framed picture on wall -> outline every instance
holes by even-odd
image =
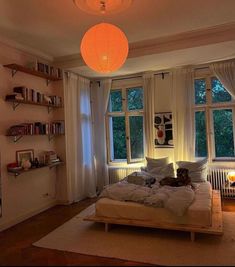
[[[173,140],[173,127],[172,116],[172,112],[162,112],[160,113],[155,113],[154,123],[155,131],[155,148],[172,148],[174,147]]]
[[[34,151],[33,149],[30,149],[26,150],[22,150],[16,151],[16,160],[19,166],[21,166],[23,160],[28,160],[32,162],[34,159]]]

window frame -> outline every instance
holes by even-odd
[[[213,115],[213,110],[232,109],[233,123],[233,131],[234,151],[235,149],[235,100],[232,96],[231,101],[223,102],[218,102],[212,103],[212,85],[211,81],[213,78],[219,79],[210,72],[206,70],[206,72],[199,75],[195,74],[194,77],[194,81],[198,79],[205,79],[206,85],[206,104],[195,104],[195,87],[193,86],[194,90],[193,91],[193,120],[195,125],[195,111],[205,111],[205,116],[207,147],[207,155],[209,162],[213,163],[214,162],[224,162],[235,161],[235,157],[216,157],[215,146],[214,126]],[[197,159],[201,159],[201,157],[195,157]],[[195,81],[194,84],[195,86]]]
[[[110,89],[110,93],[113,91],[121,91],[122,93],[122,111],[117,111],[113,112],[109,111],[109,103],[105,116],[106,133],[107,155],[107,163],[110,165],[122,165],[126,163],[127,164],[141,163],[144,161],[144,157],[139,159],[132,159],[131,156],[130,132],[129,121],[129,117],[132,116],[142,116],[143,118],[143,152],[145,152],[144,134],[144,89],[142,83],[137,83],[139,82],[127,84],[123,81],[119,86],[114,86]],[[127,159],[116,159],[112,160],[111,136],[110,121],[109,123],[110,118],[114,117],[117,116],[125,116],[126,141]],[[128,89],[135,88],[139,88],[137,87],[142,88],[143,92],[143,109],[139,110],[128,110]],[[109,100],[110,102],[110,97]]]

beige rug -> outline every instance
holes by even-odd
[[[235,265],[235,213],[229,212],[223,212],[224,232],[224,236],[216,236],[204,234],[196,234],[196,238],[195,242],[190,242],[190,234],[186,232],[172,231],[165,230],[123,226],[113,226],[108,233],[104,232],[104,225],[102,224],[83,221],[83,217],[87,214],[91,213],[94,209],[94,204],[34,244],[35,246],[96,256],[115,258],[145,263],[151,263],[157,265],[203,265],[218,265]]]

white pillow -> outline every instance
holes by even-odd
[[[169,159],[168,157],[160,158],[155,159],[153,158],[146,157],[147,164],[146,171],[148,172],[154,168],[158,167],[167,166],[165,165],[169,164]]]
[[[192,182],[196,183],[197,182],[203,182],[207,181],[207,165],[208,161],[206,157],[205,159],[195,162],[184,161],[180,161],[176,162],[179,168],[185,168],[189,170],[189,177],[190,177]]]
[[[161,175],[163,177],[174,177],[174,167],[173,163],[169,163],[171,164],[167,164],[167,165],[153,168],[148,172],[155,175]]]

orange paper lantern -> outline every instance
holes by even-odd
[[[107,73],[115,71],[121,67],[124,63],[128,55],[129,46],[128,41],[124,33],[117,27],[111,24],[105,23],[101,23],[92,27],[87,31],[83,37],[80,48],[82,57],[87,65],[92,69],[98,72],[103,73]]]

